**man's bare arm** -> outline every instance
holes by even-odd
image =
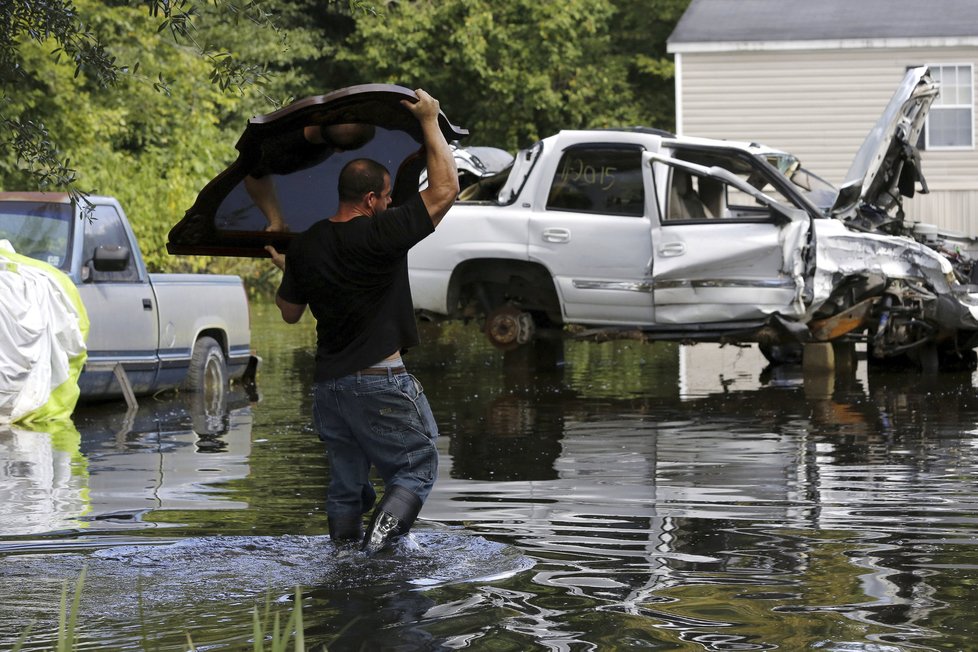
[[[306,308],[306,304],[295,304],[282,299],[276,292],[275,301],[277,306],[280,310],[282,318],[286,323],[293,324],[299,321]],[[284,272],[286,264],[286,256],[278,251],[271,245],[266,245],[265,249],[269,254],[274,265]]]
[[[418,102],[414,103],[405,100],[401,102],[419,121],[423,133],[426,156],[428,185],[420,194],[433,223],[436,227],[454,202],[459,191],[458,173],[452,152],[438,125],[439,102],[422,89],[417,89]]]
[[[281,313],[282,318],[286,323],[293,324],[298,322],[305,311],[306,304],[294,304],[283,299],[276,293],[275,301]]]

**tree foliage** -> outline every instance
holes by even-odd
[[[471,143],[514,149],[562,129],[644,125],[670,129],[674,126],[673,67],[665,52],[665,41],[689,0],[566,0],[556,3],[527,0],[416,0],[388,3],[380,20],[366,15],[357,16],[356,30],[344,43],[338,57],[358,73],[352,82],[382,81],[412,86],[421,85],[438,97],[449,116],[472,131]]]
[[[142,63],[157,50],[175,44],[188,48],[207,64],[206,77],[222,91],[233,89],[242,91],[265,81],[264,65],[243,61],[211,44],[194,23],[202,14],[201,8],[187,0],[149,0],[96,3],[78,0],[24,0],[0,4],[0,135],[8,152],[7,169],[19,169],[19,176],[36,188],[64,189],[78,195],[76,170],[63,152],[73,145],[49,120],[60,121],[62,116],[44,113],[43,107],[26,106],[22,95],[49,85],[51,69],[60,82],[59,92],[69,89],[85,94],[103,92],[112,97],[114,87],[129,80],[148,80],[138,72]],[[260,29],[273,25],[261,1],[241,2],[222,0],[214,4],[235,22],[247,19]],[[162,59],[157,67],[142,65],[143,73],[150,67],[153,77],[146,85],[165,96],[170,93],[170,77],[181,68],[171,68],[175,59]],[[135,32],[125,28],[139,25]],[[141,48],[132,48],[133,41]]]
[[[366,0],[21,0],[0,3],[0,184],[3,189],[43,189],[116,195],[127,209],[151,269],[233,271],[259,284],[269,281],[269,268],[260,262],[168,257],[164,245],[166,233],[191,204],[204,184],[236,158],[233,146],[250,116],[269,112],[289,101],[359,83],[387,82],[430,90],[454,122],[471,130],[470,144],[492,145],[513,151],[560,129],[641,125],[673,127],[673,68],[664,43],[689,0],[564,0],[559,3],[524,0],[398,0],[374,4]]]
[[[569,0],[559,3],[542,3],[531,0],[441,0],[390,4],[381,20],[358,17],[356,33],[346,40],[339,59],[353,63],[362,81],[378,81],[423,87],[439,98],[446,113],[472,131],[472,142],[513,149],[563,128],[596,127],[634,123],[638,117],[622,63],[612,56],[610,27],[615,10],[610,0]]]
[[[4,155],[0,156],[0,188],[62,190],[80,197],[98,192],[117,196],[126,208],[151,269],[193,269],[211,266],[211,261],[190,258],[172,259],[165,252],[165,234],[187,209],[202,186],[236,157],[233,145],[248,116],[269,110],[285,99],[283,88],[295,80],[295,74],[269,75],[270,67],[290,68],[288,57],[315,59],[319,53],[312,30],[274,27],[269,13],[275,1],[240,3],[225,1],[194,5],[180,0],[123,1],[77,0],[28,2],[10,17],[12,28],[0,34],[0,132]]]

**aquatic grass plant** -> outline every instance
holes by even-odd
[[[253,652],[288,652],[289,639],[294,633],[294,652],[305,652],[303,628],[301,587],[295,586],[294,606],[285,624],[281,627],[281,613],[272,611],[271,591],[266,592],[263,614],[259,610],[258,604],[252,610]],[[187,638],[190,652],[196,652],[196,648],[188,631]],[[322,652],[326,652],[326,648],[322,647]],[[266,649],[266,638],[269,645]]]
[[[22,648],[24,643],[32,628],[29,624],[24,631],[15,643],[12,649],[12,652],[19,652]]]
[[[77,642],[77,623],[81,592],[84,582],[87,568],[83,567],[75,584],[75,589],[69,611],[68,604],[68,581],[64,581],[60,600],[59,619],[56,641],[55,652],[71,652],[75,649]],[[29,623],[13,647],[11,652],[19,652],[27,641],[33,625]]]
[[[252,611],[253,652],[289,652],[289,641],[294,635],[293,648],[294,652],[305,652],[304,629],[302,613],[302,596],[301,587],[295,586],[294,606],[283,627],[281,621],[281,612],[272,610],[272,599],[270,589],[266,594],[263,611],[256,605]],[[68,580],[64,582],[61,596],[56,641],[53,652],[75,652],[78,642],[78,617],[86,571],[84,567],[75,583],[75,589],[69,608],[68,601]],[[20,652],[28,641],[33,628],[33,622],[24,629],[10,652]],[[144,652],[149,652],[149,642],[145,627],[141,627],[141,641]],[[190,633],[186,632],[188,648],[191,652],[198,652]],[[143,618],[142,600],[140,594],[139,601],[140,622],[145,622]],[[326,652],[325,645],[320,651]]]
[[[266,595],[263,618],[259,618],[259,612],[257,604],[253,609],[253,630],[254,652],[266,652],[264,645],[270,617],[272,617],[272,627],[269,652],[287,652],[288,639],[291,633],[295,632],[294,651],[299,652],[305,650],[303,630],[301,587],[295,586],[294,606],[284,628],[280,630],[280,613],[271,614],[271,593],[266,591]]]

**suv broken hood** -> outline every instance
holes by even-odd
[[[847,220],[855,216],[861,206],[871,206],[886,214],[896,205],[902,220],[901,195],[911,198],[914,194],[916,182],[920,182],[922,194],[928,192],[920,167],[919,153],[916,145],[930,107],[939,92],[939,84],[933,80],[926,66],[909,69],[879,120],[869,133],[857,154],[838,193],[831,212],[832,216]]]

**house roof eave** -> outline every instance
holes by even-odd
[[[735,51],[777,51],[802,50],[876,49],[978,47],[978,36],[928,37],[851,39],[793,40],[716,41],[704,42],[667,42],[667,52],[672,54],[730,52]]]

